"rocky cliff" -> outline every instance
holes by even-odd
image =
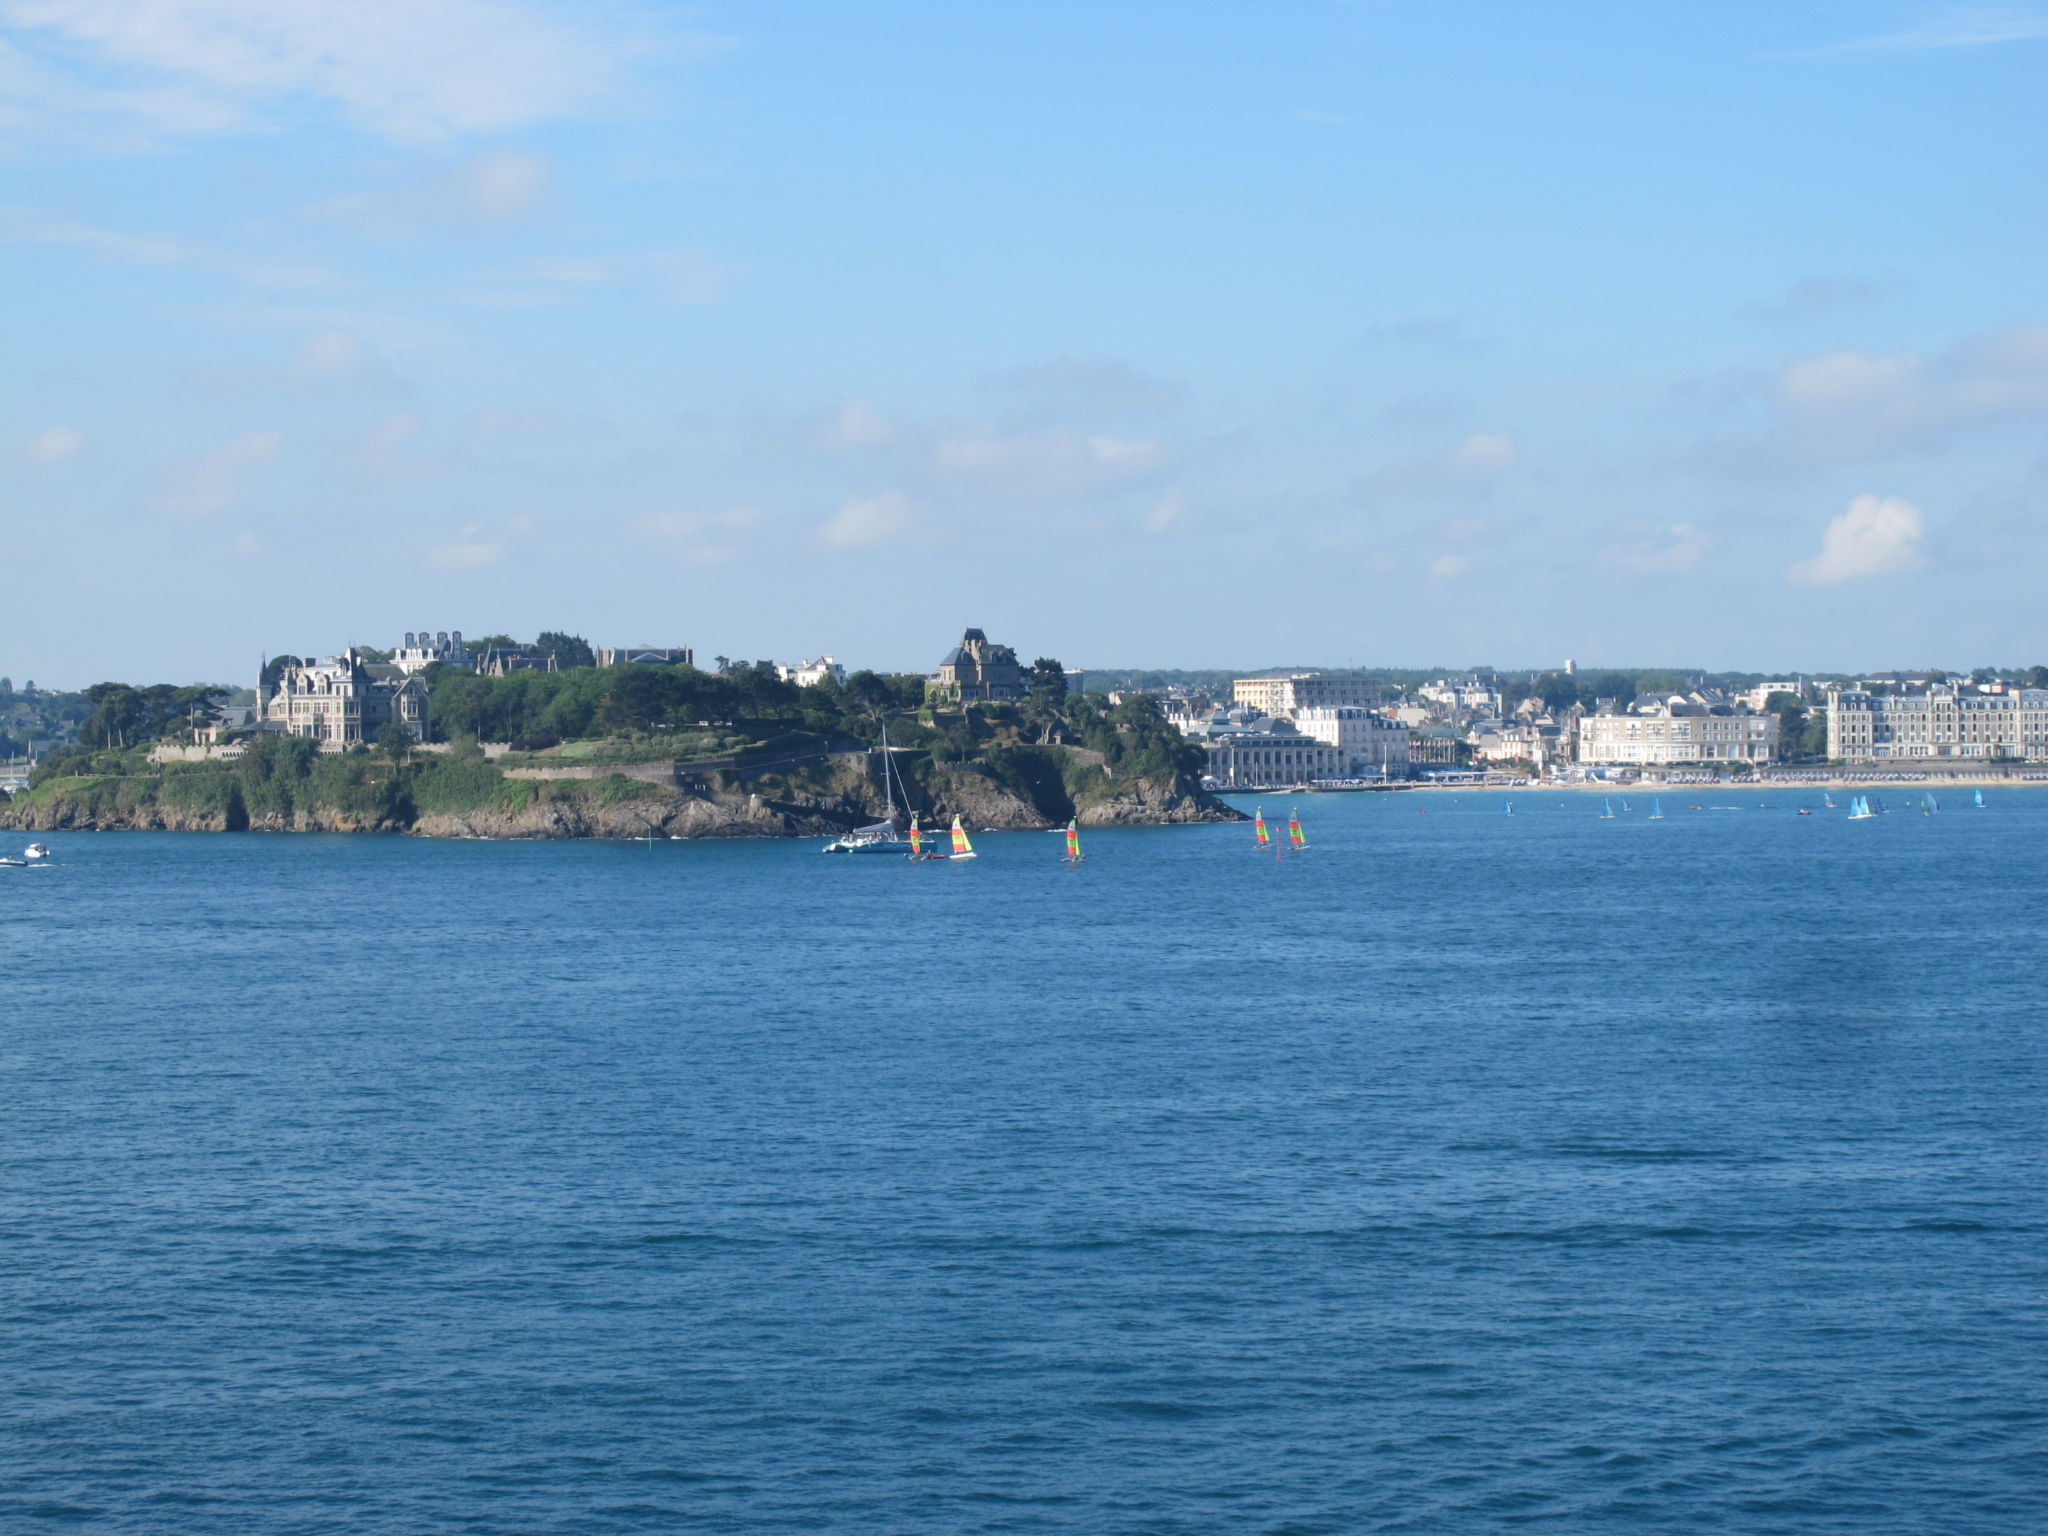
[[[162,773],[50,780],[0,806],[0,826],[21,830],[108,830],[367,832],[498,839],[779,837],[828,836],[880,819],[888,804],[872,763],[854,756],[798,776],[721,776],[718,783],[690,792],[623,775],[573,780],[512,779],[485,765],[430,765],[395,772],[384,764],[324,761],[304,780],[253,779],[233,769],[174,768]],[[904,792],[928,826],[945,826],[956,814],[974,830],[1044,829],[1074,818],[1089,826],[1179,824],[1243,819],[1198,786],[1177,778],[1112,780],[1088,754],[1034,748],[1034,756],[936,766],[922,763],[904,773]]]

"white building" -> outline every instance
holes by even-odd
[[[1349,776],[1406,777],[1409,770],[1409,730],[1404,724],[1367,708],[1348,706],[1312,706],[1296,710],[1292,718],[1300,733],[1338,748],[1344,759],[1343,773]]]
[[[393,652],[390,663],[406,676],[414,675],[437,663],[466,670],[474,668],[475,659],[464,645],[460,631],[442,632],[406,632],[402,645]]]
[[[1779,717],[1726,704],[1711,704],[1676,694],[1641,697],[1625,709],[1611,707],[1577,718],[1575,760],[1582,765],[1660,765],[1726,762],[1771,763],[1779,757]]]
[[[792,664],[777,662],[775,666],[778,677],[799,687],[809,687],[828,680],[838,684],[844,684],[847,670],[827,653],[814,661],[807,660]]]
[[[1379,684],[1371,678],[1331,676],[1314,671],[1280,676],[1238,679],[1233,682],[1233,702],[1248,705],[1269,716],[1292,717],[1301,709],[1323,707],[1376,707],[1380,700]]]
[[[2048,690],[2006,688],[1995,692],[1961,683],[1906,685],[1881,693],[1863,689],[1828,688],[1826,695],[1828,757],[1849,762],[1924,759],[2026,760],[2048,758]]]
[[[1418,688],[1415,696],[1445,711],[1466,711],[1489,716],[1500,713],[1501,699],[1498,690],[1476,675],[1458,679],[1437,679]]]

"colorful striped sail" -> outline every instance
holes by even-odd
[[[1269,845],[1270,839],[1267,827],[1264,821],[1262,808],[1258,808],[1255,812],[1254,828],[1257,846],[1263,848]]]
[[[976,856],[969,840],[968,835],[962,824],[960,816],[956,813],[951,828],[952,858],[967,858]]]
[[[1066,832],[1066,859],[1070,862],[1079,861],[1083,856],[1081,852],[1077,823],[1071,819]]]
[[[1297,814],[1290,813],[1288,824],[1288,835],[1290,843],[1296,848],[1307,847]]]
[[[910,819],[910,823],[908,835],[911,848],[911,858],[921,857],[922,849],[921,845],[922,836],[917,815],[913,814]]]

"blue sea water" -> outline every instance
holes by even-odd
[[[56,834],[53,870],[0,870],[0,1530],[12,1533],[848,1533],[1853,1532],[2034,1533],[2048,1526],[2048,1036],[2042,989],[2048,794],[2010,789],[1932,816],[1795,816],[1814,793],[1686,791],[1603,822],[1596,796],[1501,794],[1293,797],[1313,846],[1300,857],[1254,853],[1248,826],[1095,831],[1076,870],[1046,834],[985,835],[972,863],[819,857],[818,843],[532,844],[258,835]]]

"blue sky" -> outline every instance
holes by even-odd
[[[0,671],[44,683],[245,677],[261,653],[391,643],[406,628],[572,632],[750,658],[834,653],[854,665],[927,669],[967,624],[1070,665],[1670,663],[1759,670],[2046,661],[2037,519],[2048,491],[2048,5],[1504,3],[654,5],[618,0],[0,0],[0,536]]]

